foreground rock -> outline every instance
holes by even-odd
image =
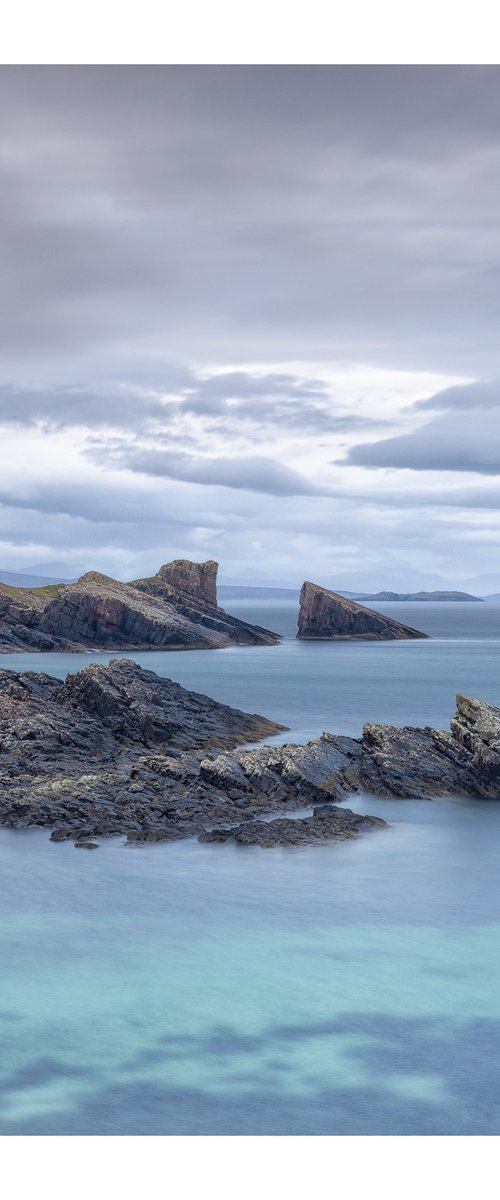
[[[324,805],[314,809],[312,816],[296,819],[285,818],[264,822],[249,821],[235,828],[217,829],[201,834],[199,840],[203,842],[234,842],[239,845],[256,845],[262,847],[321,845],[327,842],[336,842],[358,837],[360,832],[372,828],[385,828],[387,823],[381,819],[371,816],[361,816],[348,809],[342,809],[332,805]]]
[[[386,640],[424,638],[428,636],[416,630],[380,613],[375,612],[352,600],[346,598],[316,584],[306,581],[301,587],[297,637],[305,639],[319,639],[338,640],[343,639]]]
[[[278,635],[233,617],[217,606],[217,563],[211,561],[199,564],[180,560],[163,566],[152,578],[125,583],[95,572],[88,572],[73,584],[59,584],[33,589],[15,588],[0,583],[0,652],[19,649],[43,650],[120,649],[168,649],[219,648],[230,644],[271,645],[280,640]]]
[[[131,842],[161,841],[202,834],[219,823],[232,825],[324,798],[323,784],[336,759],[336,749],[313,743],[310,747],[266,747],[244,750],[241,743],[260,740],[283,729],[275,722],[225,706],[143,669],[129,660],[114,660],[107,666],[93,664],[62,682],[42,673],[0,670],[0,823],[12,828],[49,827],[53,841],[71,840],[80,848],[93,848],[94,837],[125,834]]]
[[[381,822],[337,807],[339,802],[355,793],[418,799],[456,795],[500,799],[500,708],[459,695],[451,732],[367,724],[360,740],[327,733],[307,745],[245,746],[284,728],[261,716],[245,713],[188,690],[127,660],[114,660],[106,667],[93,664],[62,682],[44,674],[0,670],[0,824],[11,828],[48,827],[54,841],[72,840],[80,848],[91,848],[95,838],[121,834],[131,843],[166,841],[191,836],[212,841],[230,840],[262,845],[313,845],[354,835]],[[305,807],[316,810],[294,821],[289,815]],[[269,823],[263,819],[275,815],[280,819]]]

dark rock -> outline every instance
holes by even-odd
[[[50,840],[56,842],[60,842],[72,839],[75,835],[75,828],[56,826],[52,831],[50,835]]]
[[[457,697],[457,713],[451,724],[453,737],[472,755],[474,767],[481,777],[489,782],[495,793],[500,790],[500,710],[497,706],[469,698],[459,693]]]
[[[351,600],[310,582],[306,581],[302,586],[300,597],[300,604],[297,637],[305,639],[337,639],[387,640],[425,638],[427,635],[379,613],[373,611]]]
[[[200,834],[199,840],[203,842],[222,842],[233,841],[240,845],[256,845],[262,847],[321,845],[330,842],[342,841],[358,836],[360,831],[372,828],[386,828],[388,823],[379,818],[368,816],[361,816],[348,809],[342,809],[329,804],[315,809],[312,816],[296,819],[276,819],[269,822],[250,822],[228,829],[217,829]]]
[[[451,732],[367,724],[360,740],[327,733],[306,745],[265,745],[246,749],[241,743],[265,737],[281,728],[265,718],[235,710],[159,677],[128,660],[114,660],[106,667],[94,663],[62,683],[48,676],[0,670],[0,824],[10,828],[51,827],[51,840],[87,842],[99,837],[126,835],[130,843],[166,841],[189,836],[262,845],[312,844],[352,836],[376,821],[337,807],[339,801],[354,793],[415,798],[454,795],[500,798],[500,708],[459,695]],[[314,806],[314,814],[297,822],[288,820],[291,811]],[[262,821],[274,813],[279,821]]]
[[[98,843],[90,841],[76,841],[74,844],[75,848],[82,848],[92,850],[98,847]]]

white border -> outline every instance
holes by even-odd
[[[297,1198],[354,1200],[380,1195],[385,1200],[432,1200],[477,1196],[489,1200],[497,1197],[497,1138],[70,1138],[3,1138],[0,1142],[3,1194],[11,1200],[35,1197],[49,1200],[112,1200],[215,1197],[219,1200],[293,1200]],[[85,6],[57,0],[19,1],[2,15],[2,63],[80,64],[133,63],[265,63],[491,63],[498,59],[498,40],[492,27],[492,6],[480,0],[472,7],[423,1],[414,7],[385,0],[337,5],[311,0],[305,5],[257,0],[251,5],[208,0],[204,3],[180,0],[176,10],[150,0],[137,4],[90,0]]]
[[[311,0],[303,5],[294,0],[255,0],[250,4],[228,0],[147,0],[87,0],[86,4],[64,0],[15,0],[3,8],[0,59],[3,63],[83,64],[185,64],[321,64],[380,64],[451,63],[487,64],[498,60],[499,43],[492,0],[475,0],[473,7],[460,0],[419,0],[418,5],[395,0]]]

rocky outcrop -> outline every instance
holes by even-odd
[[[171,588],[174,592],[191,600],[196,600],[217,608],[217,582],[218,564],[212,560],[201,563],[195,563],[185,560],[176,560],[161,567],[157,579]]]
[[[317,639],[338,640],[342,639],[385,640],[423,638],[427,635],[318,585],[307,581],[301,586],[300,603],[297,637],[305,639]]]
[[[454,738],[471,756],[475,769],[483,779],[489,781],[494,794],[500,793],[500,709],[493,705],[458,694],[457,699],[457,714],[450,724]]]
[[[301,819],[280,818],[269,821],[249,821],[234,828],[215,829],[200,835],[199,840],[203,842],[234,842],[239,845],[263,847],[321,845],[327,842],[336,842],[358,837],[360,832],[372,828],[386,828],[386,822],[379,818],[371,816],[361,816],[348,809],[326,804],[314,809],[312,815]]]
[[[313,845],[352,836],[381,822],[337,806],[354,793],[407,798],[465,795],[500,800],[500,709],[459,695],[451,732],[367,724],[359,740],[327,733],[307,745],[265,745],[245,748],[241,743],[260,740],[283,728],[270,720],[225,706],[143,669],[129,660],[114,660],[107,666],[91,665],[62,682],[44,674],[0,670],[0,823],[13,828],[48,827],[54,841],[71,839],[80,846],[102,836],[125,835],[129,842],[156,842],[198,835],[203,840],[263,845]],[[296,810],[314,809],[302,816]]]
[[[0,584],[0,650],[26,649],[45,650],[112,649],[169,649],[220,648],[230,644],[269,645],[279,641],[278,635],[230,616],[217,606],[216,589],[217,564],[177,562],[165,565],[153,579],[124,583],[96,572],[87,573],[74,584],[35,589],[19,589]]]
[[[279,636],[259,626],[251,625],[225,612],[217,603],[216,581],[218,565],[211,561],[199,565],[180,560],[163,566],[155,576],[134,581],[130,586],[140,592],[156,597],[174,607],[176,612],[186,620],[217,638],[220,645],[226,645],[232,642],[251,645],[270,645],[280,641]]]

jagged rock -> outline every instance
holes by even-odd
[[[305,639],[344,639],[385,640],[423,638],[427,635],[318,585],[307,581],[303,583],[300,595],[300,604],[297,637]]]
[[[482,777],[489,780],[493,789],[500,792],[500,710],[497,706],[469,698],[459,693],[457,697],[457,713],[451,724],[453,736],[472,756],[474,767]]]
[[[216,561],[209,560],[203,563],[194,563],[187,560],[176,560],[161,567],[156,578],[160,583],[164,584],[174,592],[191,600],[194,599],[217,608],[217,581],[218,565]]]
[[[85,842],[120,834],[137,843],[201,836],[203,840],[229,840],[259,844],[313,844],[364,829],[369,819],[355,813],[342,817],[324,801],[340,801],[354,793],[416,798],[461,795],[500,799],[500,708],[459,695],[451,732],[367,724],[359,740],[327,733],[305,746],[289,744],[244,748],[244,740],[254,742],[283,728],[261,717],[244,713],[187,690],[127,660],[114,660],[107,667],[93,664],[62,682],[49,676],[0,670],[0,824],[20,829],[35,825],[52,829],[51,840]],[[288,813],[303,807],[315,807],[314,817],[289,824]],[[274,814],[281,816],[271,829],[261,818]]]
[[[164,565],[152,579],[124,583],[96,572],[88,572],[75,583],[31,589],[14,588],[0,583],[0,651],[19,649],[51,650],[104,649],[170,649],[219,648],[232,643],[262,645],[270,645],[279,641],[279,635],[232,617],[217,606],[216,584],[217,564],[211,561],[199,564],[181,561]]]
[[[205,695],[189,691],[177,683],[138,666],[133,660],[112,660],[109,666],[93,664],[66,679],[52,694],[53,701],[71,712],[83,713],[98,721],[100,729],[109,729],[117,742],[126,742],[156,748],[160,746],[182,750],[197,746],[210,747],[235,745],[247,740],[258,740],[284,727],[259,716],[245,713],[215,701]]]
[[[296,819],[275,819],[269,822],[248,822],[234,828],[206,831],[199,835],[199,841],[208,843],[233,841],[240,845],[251,846],[255,845],[266,848],[282,846],[308,846],[348,840],[359,836],[360,831],[378,827],[386,829],[387,823],[380,818],[366,815],[361,816],[348,809],[342,809],[332,805],[325,805],[315,809],[312,816]]]

